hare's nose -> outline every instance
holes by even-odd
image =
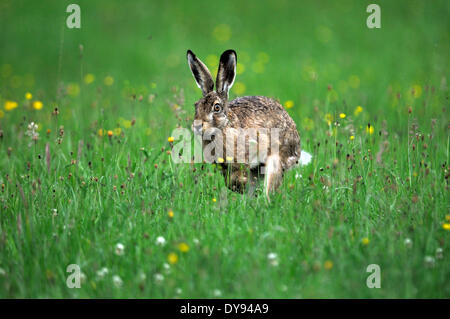
[[[202,127],[203,125],[201,120],[195,120],[192,126],[192,128],[194,132],[194,134],[201,135],[202,131]]]

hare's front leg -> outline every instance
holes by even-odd
[[[269,193],[274,191],[280,186],[282,182],[283,172],[282,167],[281,160],[278,154],[273,154],[267,157],[266,162],[264,173],[265,174],[264,179],[264,186],[266,197],[270,202]]]

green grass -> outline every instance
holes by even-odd
[[[160,5],[146,1],[81,1],[82,29],[67,30],[65,8],[71,1],[48,1],[44,6],[34,1],[3,1],[0,5],[0,131],[0,269],[0,298],[45,298],[64,297],[211,298],[219,296],[227,298],[450,298],[449,231],[442,227],[449,215],[449,106],[448,93],[450,38],[449,1],[377,1],[381,8],[382,29],[369,29],[365,26],[367,1],[326,1],[292,5],[288,1],[224,2],[197,1],[189,3],[170,1]],[[288,111],[295,121],[302,140],[302,148],[313,154],[313,164],[290,171],[269,204],[263,196],[252,198],[225,190],[222,175],[211,165],[172,164],[167,140],[175,126],[190,127],[194,112],[193,104],[201,95],[186,64],[185,53],[190,48],[215,71],[220,52],[234,48],[244,69],[238,76],[230,95],[264,95],[295,103]],[[81,289],[68,289],[66,266],[77,263],[86,277]],[[381,289],[369,289],[366,285],[368,264],[381,266]],[[39,124],[39,138],[35,143],[25,134],[30,121]],[[36,111],[24,96],[28,91],[45,105]],[[17,101],[18,107],[8,112],[3,108],[6,101]],[[178,261],[166,269],[170,253],[177,253]],[[112,276],[121,276],[123,287],[114,287]],[[96,272],[106,266],[110,272],[101,280]],[[271,264],[268,253],[277,253],[278,267]],[[124,244],[124,255],[115,254],[116,243]],[[166,246],[155,245],[158,235],[166,238]],[[105,131],[119,128],[120,134],[107,137]],[[187,243],[190,251],[180,252],[178,244]],[[111,86],[103,84],[107,75],[115,79]],[[94,81],[88,84],[84,81],[86,74],[94,75]],[[155,281],[155,273],[165,276],[162,282]],[[434,258],[434,265],[425,262],[426,255]],[[365,130],[369,123],[374,129],[372,135]],[[444,251],[441,258],[435,254],[440,247]],[[358,105],[364,109],[358,114],[353,113]],[[60,114],[51,115],[56,106]],[[408,237],[413,246],[404,245]]]

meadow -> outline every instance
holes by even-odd
[[[368,1],[164,1],[75,1],[81,8],[81,29],[68,29],[66,7],[74,1],[3,1],[0,7],[0,298],[450,298],[450,212],[449,208],[450,140],[449,94],[450,8],[449,1],[377,1],[381,9],[381,29],[369,29],[366,25]],[[297,124],[303,149],[314,155],[311,164],[287,172],[280,190],[268,202],[264,196],[253,197],[228,191],[219,170],[213,165],[172,163],[170,136],[175,127],[190,128],[194,115],[194,104],[201,96],[186,62],[186,50],[191,48],[215,75],[220,54],[228,48],[237,51],[237,77],[230,96],[261,95],[277,98]],[[369,288],[366,283],[368,264],[380,265],[381,288]],[[69,264],[78,264],[81,270],[81,288],[67,288]]]

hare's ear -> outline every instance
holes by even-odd
[[[236,73],[236,69],[237,57],[235,50],[228,50],[223,52],[221,56],[216,80],[216,91],[221,94],[228,98],[228,93],[232,86],[234,82]]]
[[[213,90],[214,84],[212,77],[208,69],[204,63],[199,59],[195,55],[191,50],[187,50],[187,60],[193,75],[198,86],[202,91],[204,96]]]

